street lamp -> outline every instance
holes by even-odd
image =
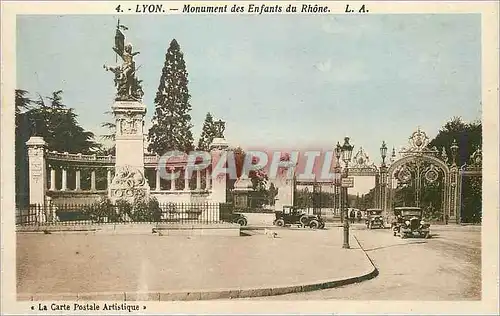
[[[349,144],[349,137],[344,137],[344,143],[341,148],[342,158],[345,164],[345,178],[348,178],[348,165],[352,158],[353,146]],[[347,205],[348,207],[348,190],[345,186],[344,196],[345,196],[344,206],[346,216],[343,227],[344,238],[343,243],[343,248],[348,249],[350,248],[349,241],[349,229],[348,210]]]
[[[342,148],[339,142],[337,142],[337,144],[334,150],[336,158],[335,171],[335,183],[336,203],[335,203],[338,208],[340,212],[340,216],[341,224],[343,221],[343,214],[340,195],[341,195],[340,188],[339,190],[341,183],[341,170],[340,161],[342,152]]]
[[[387,167],[386,166],[385,159],[387,156],[387,151],[388,149],[384,140],[380,148],[381,159],[382,157],[382,163],[380,169],[380,176],[381,180],[379,184],[380,188],[379,202],[379,206],[383,211],[383,215],[385,219],[387,218],[386,213],[385,201],[386,171]],[[393,158],[391,159],[393,163],[393,161],[395,156],[395,151],[393,147],[393,154],[392,152]]]
[[[382,159],[382,166],[385,166],[385,160],[387,153],[387,147],[385,142],[384,140],[380,149],[380,151]]]

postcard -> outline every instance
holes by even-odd
[[[2,1],[2,153],[1,157],[2,249],[2,314],[172,314],[176,313],[437,314],[498,314],[498,151],[499,23],[497,2],[392,1],[158,2],[128,1],[89,2],[51,1],[18,2]]]

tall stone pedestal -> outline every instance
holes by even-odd
[[[224,138],[220,137],[221,138],[215,138],[210,146],[211,150],[212,162],[212,181],[212,191],[210,196],[210,200],[214,202],[221,203],[226,203],[226,174],[221,173],[216,175],[216,165],[221,158],[223,161],[227,161],[227,151],[229,146],[227,142]]]
[[[133,200],[136,195],[140,194],[149,195],[149,186],[144,174],[144,117],[146,113],[146,106],[140,102],[134,101],[116,101],[112,107],[113,112],[116,124],[116,132],[115,136],[116,152],[115,175],[109,187],[109,196],[112,201],[119,199]]]
[[[277,177],[275,185],[278,190],[275,203],[275,211],[282,211],[284,206],[293,206],[294,198],[294,182],[295,168],[295,164],[290,162],[288,163],[284,162],[282,165],[282,169],[278,171]]]
[[[42,137],[32,136],[26,143],[28,148],[29,166],[29,203],[43,205],[45,202],[45,196],[47,183],[47,179],[45,157],[45,152],[47,145]]]

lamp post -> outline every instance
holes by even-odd
[[[381,187],[380,194],[380,207],[383,211],[384,215],[384,218],[387,219],[386,209],[385,206],[386,174],[387,169],[386,165],[385,160],[387,156],[387,151],[388,149],[384,140],[380,148],[380,152],[382,160],[382,163],[380,169],[380,189]]]
[[[348,249],[350,248],[349,241],[349,231],[348,208],[348,190],[346,186],[344,189],[345,202],[344,200],[344,208],[346,217],[344,222],[343,229],[343,233],[344,238],[343,243],[343,248]],[[344,137],[344,143],[341,148],[342,155],[342,159],[345,164],[345,172],[344,174],[345,178],[348,178],[348,172],[349,162],[351,161],[353,146],[349,144],[349,137]]]
[[[342,199],[340,198],[341,194],[340,190],[341,182],[341,169],[340,162],[342,150],[342,148],[339,142],[337,142],[337,144],[334,150],[336,158],[335,173],[335,177],[336,199],[336,207],[338,207],[340,214],[340,219],[342,224],[343,220],[343,216],[342,205],[341,203]]]
[[[385,166],[385,160],[387,153],[387,147],[385,142],[384,140],[380,149],[380,151],[382,159],[382,166],[386,167]]]

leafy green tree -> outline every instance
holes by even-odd
[[[162,72],[158,89],[155,99],[155,112],[152,120],[153,124],[149,131],[148,136],[149,143],[148,150],[161,155],[168,151],[177,150],[188,153],[193,149],[193,138],[191,130],[192,126],[189,112],[191,111],[190,96],[188,89],[188,74],[182,51],[176,39],[172,40],[166,53],[164,66]]]
[[[269,198],[268,183],[268,176],[262,168],[261,170],[252,170],[248,173],[248,177],[251,181],[253,190],[250,194],[251,202],[252,207],[260,207],[268,202]],[[239,179],[242,175],[246,155],[245,151],[240,147],[236,147],[233,151],[235,159],[236,174]],[[227,195],[228,201],[232,201],[232,191],[234,190],[234,186],[236,182],[236,179],[230,179],[228,174],[227,177]],[[255,156],[252,160],[252,164],[257,164],[258,162]]]
[[[69,108],[62,103],[62,90],[51,93],[53,94],[45,99],[51,102],[48,105],[43,97],[39,96],[38,100],[32,102],[37,105],[24,113],[28,124],[21,127],[28,130],[28,139],[32,136],[42,136],[47,143],[50,150],[54,150],[62,152],[80,153],[91,153],[101,147],[94,139],[94,134],[80,126],[77,120],[77,115],[72,108]]]
[[[116,123],[112,121],[106,121],[101,124],[101,127],[109,129],[109,133],[101,135],[101,139],[105,141],[111,142],[113,143],[111,146],[107,147],[103,147],[99,154],[106,155],[115,155],[116,153],[116,145],[114,144],[115,140],[116,132]],[[110,111],[107,111],[104,113],[109,115],[113,113]]]
[[[79,125],[76,114],[72,108],[68,108],[63,102],[62,97],[63,91],[59,90],[54,92],[49,96],[45,98],[39,95],[37,99],[33,100],[29,97],[29,93],[25,90],[17,89],[15,93],[15,118],[16,126],[15,135],[16,179],[16,202],[20,205],[25,205],[28,201],[28,164],[27,149],[25,144],[31,136],[38,136],[43,137],[48,146],[49,150],[55,150],[61,152],[65,152],[89,154],[100,148],[100,146],[94,139],[94,134],[84,129]]]
[[[446,123],[435,138],[429,143],[429,147],[436,147],[441,150],[445,148],[449,161],[453,159],[451,151],[449,149],[455,139],[458,146],[458,151],[456,159],[457,165],[460,167],[465,164],[469,164],[471,155],[478,149],[482,149],[482,125],[480,121],[476,121],[468,123],[463,121],[460,117],[453,117],[450,121]],[[462,194],[461,217],[463,222],[481,222],[481,217],[482,201],[481,194],[482,190],[481,185],[481,177],[474,176],[468,177],[463,177],[462,190]]]
[[[214,123],[213,118],[210,112],[208,112],[205,119],[202,130],[201,135],[199,139],[197,150],[207,151],[210,149],[210,145],[215,137],[216,133],[216,127]]]
[[[28,91],[19,89],[15,90],[15,176],[16,198],[16,205],[26,205],[29,199],[28,192],[28,164],[26,142],[30,137],[28,128],[26,128],[29,124],[26,112],[30,110],[34,103],[34,101],[28,97]]]
[[[449,161],[453,159],[450,147],[455,139],[458,145],[457,164],[460,166],[467,162],[474,151],[482,146],[482,125],[480,121],[476,121],[469,123],[464,122],[461,117],[454,117],[446,123],[435,138],[430,141],[429,148],[435,147],[440,151],[445,148]]]

